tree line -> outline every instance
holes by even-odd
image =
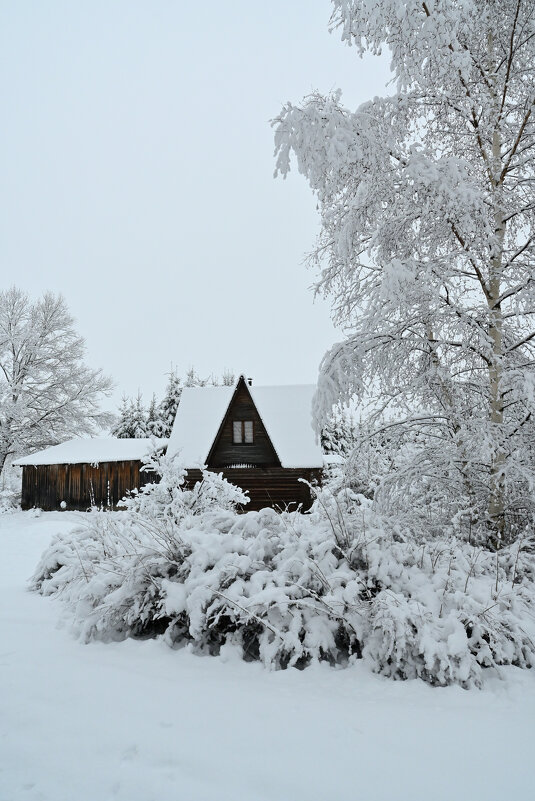
[[[235,382],[234,373],[230,370],[226,370],[220,378],[211,374],[208,378],[201,378],[193,367],[189,369],[182,379],[176,369],[172,368],[168,378],[166,389],[162,400],[158,403],[154,393],[147,409],[144,405],[142,395],[139,391],[135,399],[124,395],[120,406],[118,420],[111,430],[112,435],[121,438],[138,438],[153,437],[166,438],[170,436],[183,388],[188,387],[219,386],[217,385],[233,386]]]

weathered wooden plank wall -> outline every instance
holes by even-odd
[[[85,510],[93,506],[115,508],[118,502],[130,491],[154,480],[154,474],[141,470],[141,461],[106,462],[96,465],[84,464],[23,466],[21,503],[23,510],[37,507],[46,511],[59,510],[64,501],[67,509]]]
[[[242,511],[256,511],[265,507],[295,510],[300,503],[303,511],[308,510],[313,502],[308,486],[298,479],[304,479],[310,483],[321,482],[322,469],[288,469],[280,468],[257,468],[251,469],[233,468],[219,469],[213,468],[213,472],[222,473],[226,479],[249,493],[250,501]],[[191,486],[201,479],[201,472],[197,470],[188,471],[187,484]]]
[[[117,503],[131,490],[158,479],[152,474],[141,470],[141,461],[103,462],[98,467],[87,464],[23,466],[22,495],[22,509],[37,507],[46,511],[59,510],[63,501],[70,510],[87,510],[92,506],[116,509]],[[214,472],[221,472],[227,480],[248,492],[251,501],[244,507],[244,511],[256,511],[265,507],[295,510],[300,503],[304,512],[310,507],[312,500],[308,486],[298,479],[303,478],[313,483],[321,481],[321,469],[286,469],[278,467],[259,468],[213,468]],[[187,484],[191,486],[201,479],[201,471],[192,469],[188,474]]]

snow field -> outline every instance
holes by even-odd
[[[83,513],[47,513],[35,518],[29,513],[0,515],[0,539],[3,557],[0,561],[0,801],[160,801],[164,798],[186,801],[411,801],[496,801],[513,796],[529,798],[533,792],[532,756],[535,713],[535,676],[532,671],[503,668],[504,681],[489,681],[484,690],[432,689],[420,681],[396,682],[371,674],[362,663],[344,671],[325,667],[269,672],[257,664],[246,664],[224,649],[222,657],[197,657],[184,650],[174,651],[158,640],[83,645],[57,624],[62,608],[56,601],[26,591],[26,581],[52,535],[80,523]]]

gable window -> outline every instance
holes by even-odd
[[[234,420],[233,423],[233,444],[252,444],[254,440],[254,436],[253,421],[249,420],[241,421]]]

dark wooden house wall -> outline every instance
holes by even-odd
[[[141,461],[124,461],[120,462],[102,463],[96,467],[87,464],[24,466],[22,480],[22,508],[26,510],[35,507],[48,511],[60,510],[62,501],[66,502],[66,509],[86,511],[93,505],[106,508],[116,508],[119,501],[131,490],[158,479],[154,474],[141,470]],[[232,468],[216,470],[222,473],[227,480],[248,492],[251,501],[243,507],[243,511],[257,511],[265,507],[295,510],[299,505],[304,512],[311,507],[312,499],[308,486],[298,479],[303,478],[312,483],[321,481],[321,469],[307,469],[259,468],[248,469]],[[186,484],[191,487],[203,477],[199,470],[189,470]]]
[[[208,457],[208,468],[224,467],[235,464],[258,465],[280,467],[280,462],[243,379],[238,385]],[[253,421],[253,443],[233,444],[233,422],[236,420],[242,421],[249,420]]]
[[[249,494],[250,501],[243,507],[243,511],[257,511],[266,507],[271,507],[277,509],[295,511],[299,505],[302,511],[309,510],[313,500],[309,487],[299,479],[304,479],[312,484],[321,482],[322,469],[288,469],[277,467],[275,468],[252,468],[248,469],[234,468],[229,468],[212,471],[220,473],[230,482],[238,486]],[[203,477],[199,470],[189,470],[186,483],[191,487]]]
[[[63,501],[69,510],[87,510],[93,505],[113,508],[130,491],[154,480],[154,474],[141,470],[141,460],[129,460],[117,462],[104,462],[96,466],[88,464],[70,464],[23,466],[21,509],[37,507],[46,511],[59,510]]]

